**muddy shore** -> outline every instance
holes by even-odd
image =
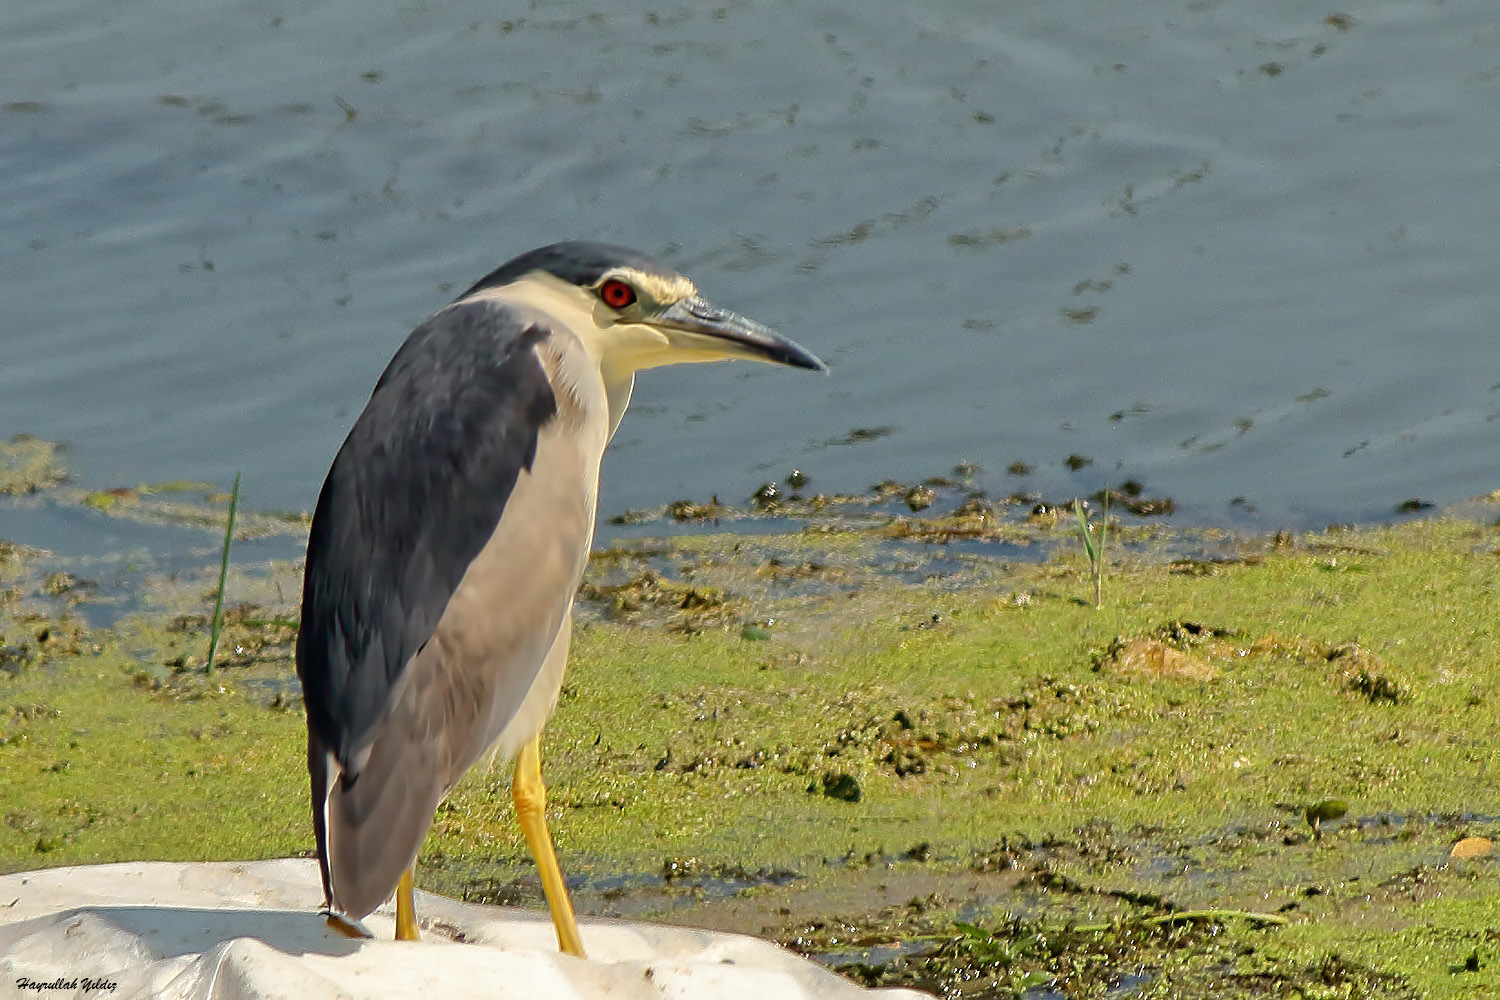
[[[1500,900],[1490,842],[1500,831],[1496,736],[1500,702],[1494,616],[1500,509],[1489,499],[1394,526],[1253,537],[1181,530],[1116,506],[1098,609],[1076,522],[1068,509],[966,497],[958,470],[944,482],[891,485],[864,498],[827,498],[782,483],[783,495],[726,505],[714,499],[619,516],[641,533],[596,552],[582,590],[571,673],[543,746],[553,831],[580,910],[769,935],[865,983],[914,985],[951,997],[1472,997],[1500,993]],[[307,853],[300,704],[291,660],[300,570],[295,560],[231,561],[217,666],[203,670],[218,559],[172,575],[115,571],[101,581],[19,537],[4,539],[0,559],[0,871],[119,860],[263,858]],[[540,892],[509,814],[507,773],[472,773],[441,807],[418,866],[422,887],[477,901],[540,907]],[[30,450],[34,479],[0,502],[72,505],[89,517],[162,518],[221,534],[227,497],[196,484],[84,492]],[[293,550],[306,525],[299,516],[248,512],[237,536],[284,536]]]

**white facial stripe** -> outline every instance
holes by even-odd
[[[619,267],[610,270],[601,277],[600,282],[613,278],[625,281],[637,290],[638,295],[658,305],[669,305],[685,297],[697,294],[697,289],[690,280],[680,275],[664,276],[643,272],[633,268]]]

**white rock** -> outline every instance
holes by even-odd
[[[394,916],[388,905],[365,920],[375,940],[351,940],[332,931],[316,911],[321,899],[316,862],[292,859],[242,863],[129,863],[54,869],[0,876],[0,994],[50,1000],[66,998],[180,998],[184,1000],[331,1000],[335,998],[488,997],[522,1000],[716,1000],[745,997],[755,1000],[913,1000],[926,995],[904,990],[866,990],[769,942],[751,937],[616,920],[580,920],[588,962],[561,955],[546,914],[462,903],[426,893],[416,894],[425,934],[422,942],[393,942]]]

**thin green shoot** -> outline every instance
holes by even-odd
[[[1105,571],[1108,528],[1108,511],[1109,493],[1105,491],[1103,513],[1097,521],[1091,521],[1084,505],[1080,499],[1074,498],[1073,506],[1088,563],[1093,586],[1095,610],[1103,608],[1103,580]]]
[[[240,483],[240,472],[237,471],[231,495],[225,532],[221,554],[221,564],[213,612],[210,625],[211,637],[205,667],[205,673],[212,674],[215,654],[222,627],[222,610],[230,547],[235,519]]]

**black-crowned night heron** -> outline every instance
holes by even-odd
[[[413,331],[393,357],[332,464],[312,518],[296,656],[306,706],[312,807],[326,905],[332,923],[346,930],[396,891],[398,939],[418,938],[411,886],[415,861],[438,804],[470,766],[491,753],[515,760],[512,794],[519,822],[538,867],[562,951],[584,954],[545,822],[537,738],[557,699],[569,645],[572,603],[590,552],[601,457],[629,402],[635,371],[668,364],[745,357],[823,371],[815,356],[749,319],[708,305],[690,281],[650,255],[596,243],[566,242],[528,252],[491,273]]]

